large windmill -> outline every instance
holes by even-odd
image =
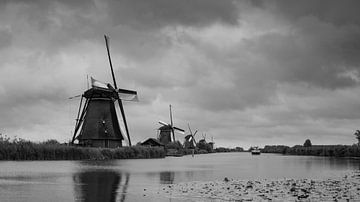
[[[122,146],[122,140],[124,140],[124,134],[121,130],[116,111],[115,103],[117,102],[120,109],[122,120],[123,120],[129,145],[131,147],[131,142],[123,105],[122,104],[122,100],[129,101],[137,101],[137,92],[135,91],[117,88],[117,86],[111,60],[108,41],[108,37],[104,35],[113,81],[113,85],[103,83],[91,78],[92,87],[83,93],[81,96],[80,104],[78,112],[73,136],[72,143],[77,139],[80,145],[86,146],[103,147],[117,147]],[[83,104],[84,97],[86,102]]]
[[[163,125],[158,129],[160,131],[159,136],[159,138],[158,138],[161,143],[166,144],[170,142],[174,142],[175,140],[175,131],[180,133],[183,134],[184,134],[185,131],[184,130],[174,126],[173,122],[171,104],[170,107],[170,123],[162,122],[164,121],[159,121],[159,124]]]
[[[195,136],[198,131],[197,129],[193,134],[189,124],[188,125],[188,126],[190,134],[185,136],[184,148],[185,147],[187,149],[194,149],[196,147],[196,143]]]

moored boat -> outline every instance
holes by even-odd
[[[251,151],[251,154],[254,155],[260,155],[261,152],[259,148],[257,147],[253,147]]]

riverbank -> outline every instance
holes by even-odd
[[[298,145],[292,147],[281,145],[266,145],[262,151],[260,152],[265,153],[276,153],[290,155],[301,155],[322,156],[343,157],[360,157],[360,147],[356,145],[315,145],[307,147]]]
[[[20,140],[22,141],[0,141],[0,160],[97,160],[120,159],[137,159],[160,158],[165,158],[165,152],[164,148],[160,147],[153,147],[135,146],[131,147],[109,148],[97,148],[85,147],[73,146],[51,142],[35,143],[28,141]]]
[[[182,199],[189,201],[360,201],[360,171],[355,171],[346,174],[342,177],[323,180],[305,179],[254,180],[250,181],[229,179],[225,178],[223,181],[193,182],[181,183],[163,186],[163,187],[158,194],[169,198]]]

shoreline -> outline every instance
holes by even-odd
[[[334,177],[330,179],[326,179],[322,180],[318,179],[296,179],[288,178],[273,180],[264,179],[260,180],[243,180],[229,179],[225,178],[221,181],[209,181],[205,182],[201,181],[187,182],[174,184],[164,185],[158,194],[168,198],[181,199],[193,201],[360,201],[360,171],[352,171],[340,177]]]

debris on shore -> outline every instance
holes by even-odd
[[[322,180],[304,179],[295,179],[261,180],[237,180],[224,178],[228,180],[204,182],[197,181],[193,182],[180,183],[169,186],[165,186],[162,190],[162,194],[168,197],[175,198],[184,198],[191,201],[275,201],[356,201],[360,200],[360,171],[356,171],[339,178]]]

